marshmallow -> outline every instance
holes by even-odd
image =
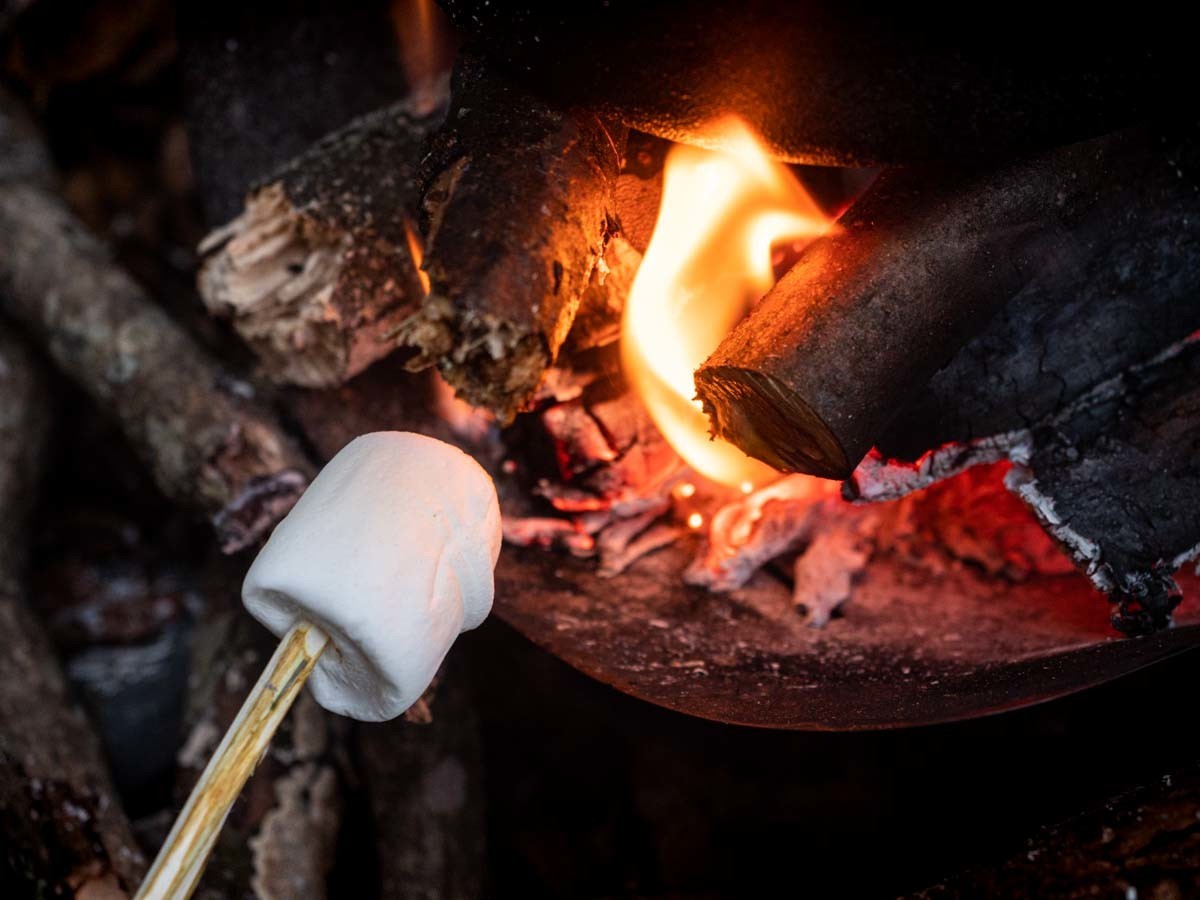
[[[412,705],[428,686],[459,633],[479,626],[490,610],[493,596],[493,571],[501,545],[501,520],[495,488],[489,476],[474,459],[451,445],[413,433],[383,432],[357,437],[330,461],[270,537],[248,572],[242,589],[246,610],[279,637],[302,619],[324,629],[331,639],[309,681],[316,699],[325,709],[361,720],[380,721],[395,717]]]

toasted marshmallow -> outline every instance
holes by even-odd
[[[401,714],[423,694],[457,635],[482,623],[492,606],[493,572],[501,544],[501,519],[493,480],[473,458],[453,446],[422,435],[382,431],[356,438],[331,460],[276,529],[248,571],[243,587],[243,602],[250,613],[279,637],[303,619],[327,632],[330,641],[309,681],[315,697],[325,709],[361,720],[382,721]]]

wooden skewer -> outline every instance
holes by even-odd
[[[285,635],[196,784],[136,896],[136,900],[186,900],[195,890],[227,814],[267,749],[273,735],[305,683],[329,640],[323,629],[301,620]]]

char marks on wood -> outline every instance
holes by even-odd
[[[425,263],[432,289],[421,310],[407,323],[401,338],[421,351],[413,366],[435,366],[467,401],[491,410],[506,423],[529,401],[566,339],[593,270],[613,232],[613,190],[625,149],[625,128],[603,121],[587,109],[561,109],[524,91],[479,57],[468,55],[459,60],[452,82],[451,106],[423,164]]]

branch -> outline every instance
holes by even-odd
[[[0,529],[0,630],[5,646],[0,656],[0,843],[5,851],[0,866],[0,894],[7,896],[106,896],[133,891],[145,864],[111,784],[98,741],[81,711],[70,698],[67,684],[47,638],[27,606],[22,576],[29,509],[48,422],[48,400],[30,354],[0,329]]]
[[[22,177],[19,167],[0,163],[0,308],[21,321],[57,364],[118,421],[123,432],[149,467],[158,486],[169,497],[198,509],[212,518],[224,550],[230,552],[253,543],[288,509],[304,488],[312,468],[273,415],[249,396],[251,388],[231,378],[214,359],[158,307],[128,275],[112,263],[106,251],[39,178]],[[3,126],[27,137],[22,145],[0,144],[0,158],[32,156],[28,127]]]

